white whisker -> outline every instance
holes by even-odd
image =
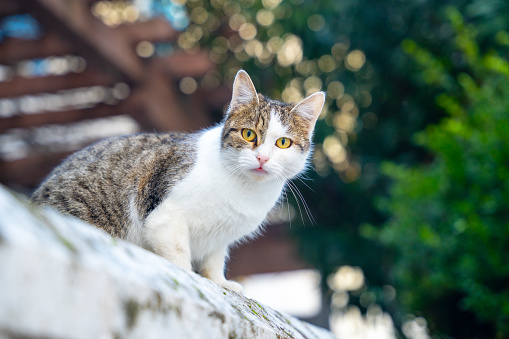
[[[299,213],[301,217],[302,222],[304,223],[304,220],[302,210],[299,201],[299,199],[294,189],[294,187],[292,187],[292,184],[288,179],[287,184],[288,184],[287,186],[289,190],[290,190],[294,197],[298,207]]]
[[[303,180],[306,180],[305,178],[301,178],[299,175],[298,177],[294,178],[298,180],[309,189],[314,193],[316,193],[313,188],[312,188]],[[312,181],[313,180],[308,178],[307,180],[310,180]]]
[[[288,200],[288,196],[287,193],[284,188],[283,188],[282,192],[282,196],[280,200],[280,206],[279,213],[282,214],[285,203],[285,201],[287,206],[288,212],[288,218],[290,229],[291,229],[292,224],[292,220],[290,212],[290,208]],[[279,176],[274,177],[280,186],[284,187],[285,185],[286,179],[282,176],[277,175]]]
[[[304,221],[302,213],[299,202],[297,201],[300,199],[304,208],[306,214],[312,225],[316,225],[316,222],[310,211],[309,207],[305,201],[305,200],[302,194],[298,189],[296,185],[292,181],[288,179],[287,181],[288,185],[294,196],[298,205],[302,220]]]

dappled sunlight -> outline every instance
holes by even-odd
[[[13,65],[8,66],[0,65],[0,82],[4,82],[12,79],[13,77],[18,76],[25,78],[41,77],[51,75],[63,75],[71,73],[82,73],[87,67],[86,61],[83,57],[75,55],[65,55],[63,56],[53,56],[45,58],[40,58],[28,60],[23,60]]]
[[[338,338],[359,339],[395,339],[396,337],[393,327],[393,323],[390,315],[386,313],[382,312],[381,308],[377,306],[371,306],[364,316],[357,306],[350,306],[344,311],[332,313],[330,321],[332,330]]]
[[[140,12],[138,8],[133,4],[129,1],[99,1],[94,3],[92,7],[92,13],[97,17],[103,21],[107,25],[113,27],[126,23],[132,23],[137,21],[140,17]]]
[[[169,1],[163,6],[154,6],[152,0],[138,0],[134,1],[124,0],[117,0],[109,1],[98,1],[94,2],[91,8],[92,14],[99,19],[106,25],[110,27],[116,27],[125,24],[129,24],[146,21],[155,15],[162,15],[172,22],[176,29],[185,29],[189,22],[188,16],[184,6],[186,1],[177,1],[175,0]],[[198,13],[195,13],[194,17],[198,17]]]
[[[364,65],[366,60],[366,56],[365,55],[362,51],[358,50],[354,50],[349,53],[346,58],[346,64],[347,68],[353,71],[357,71],[361,69]]]
[[[294,35],[290,35],[284,39],[283,44],[277,54],[277,58],[278,62],[281,66],[286,67],[291,65],[300,63],[302,59],[303,50],[302,49],[302,43],[301,39]]]
[[[58,153],[59,152],[69,152],[74,151],[85,145],[100,139],[116,135],[131,134],[139,131],[139,125],[131,118],[127,116],[118,116],[116,117],[106,118],[80,122],[63,127],[57,125],[53,125],[34,128],[29,132],[25,130],[19,129],[11,130],[7,133],[0,134],[0,157],[6,161],[12,161],[46,152]]]
[[[20,97],[9,99],[0,99],[0,117],[8,117],[27,114],[36,114],[42,112],[55,112],[72,109],[80,109],[92,107],[97,104],[102,103],[113,105],[128,97],[130,93],[130,89],[128,85],[124,83],[116,83],[112,87],[100,86],[85,87],[77,89],[62,90],[56,93],[27,95]]]
[[[360,290],[364,285],[364,274],[361,268],[357,267],[353,267],[346,265],[340,267],[335,274],[331,275],[327,281],[330,288],[335,291],[353,291]]]
[[[309,318],[315,316],[320,312],[322,299],[319,287],[320,279],[320,274],[314,270],[297,270],[285,272],[258,274],[246,277],[242,281],[245,291],[246,296],[254,299],[270,307],[297,317],[304,318]]]
[[[375,294],[367,290],[364,273],[361,268],[345,265],[338,268],[335,273],[329,276],[327,280],[328,286],[333,292],[331,300],[331,311],[330,322],[331,330],[340,338],[360,339],[363,338],[373,339],[377,338],[390,339],[396,338],[393,322],[390,315],[382,310],[382,309],[377,303]],[[350,294],[359,298],[360,305],[367,310],[364,316],[358,307],[350,304]],[[395,295],[393,287],[387,286],[387,290],[392,289],[392,294],[385,295],[385,299],[394,299]]]

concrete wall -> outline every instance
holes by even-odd
[[[213,338],[333,338],[331,333],[264,306],[255,301],[221,288],[210,281],[195,274],[181,270],[162,258],[129,243],[113,238],[104,232],[75,219],[61,215],[51,209],[42,209],[29,205],[24,198],[13,194],[0,186],[0,338]]]

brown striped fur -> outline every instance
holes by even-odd
[[[132,198],[141,221],[161,202],[173,185],[191,169],[194,159],[197,134],[185,134],[177,133],[157,134],[147,133],[106,139],[90,146],[72,155],[53,171],[32,196],[32,201],[38,204],[52,206],[61,212],[73,215],[91,224],[104,229],[110,234],[124,239],[128,231],[130,202]]]

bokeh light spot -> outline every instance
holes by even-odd
[[[308,26],[311,30],[316,32],[322,30],[325,25],[325,20],[323,16],[319,14],[314,14],[309,17],[307,21]]]
[[[357,71],[361,69],[364,65],[366,60],[366,56],[365,55],[362,51],[358,50],[353,50],[347,55],[345,63],[347,68],[352,71]]]
[[[197,83],[195,79],[191,77],[186,77],[182,78],[179,84],[179,87],[182,92],[186,94],[190,94],[194,93],[197,89]]]

